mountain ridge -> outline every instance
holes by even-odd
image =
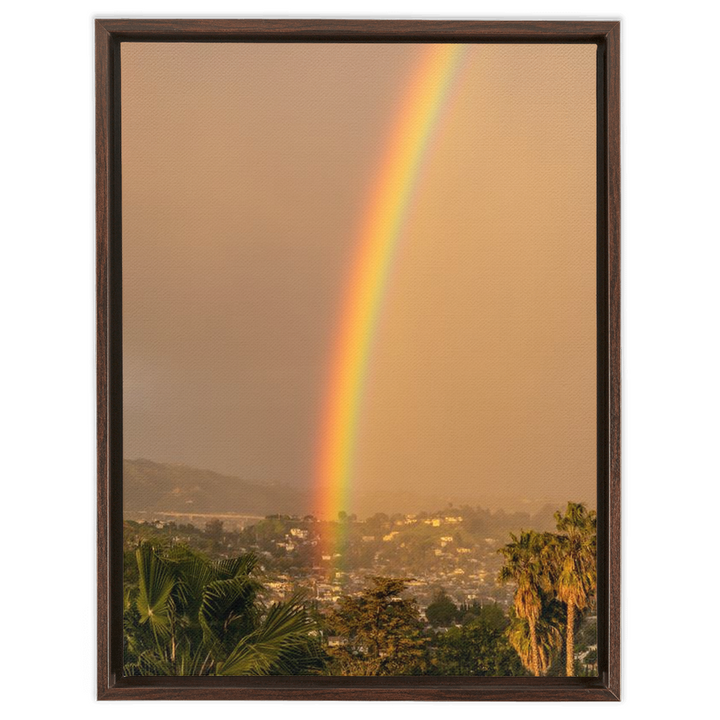
[[[311,489],[304,489],[276,483],[264,483],[177,463],[162,463],[144,459],[125,459],[124,464],[124,512],[134,515],[160,513],[189,515],[226,514],[261,516],[281,514],[302,516],[313,513],[313,493]],[[515,499],[502,495],[477,497],[469,490],[464,493],[443,493],[440,487],[436,494],[424,494],[408,489],[394,491],[358,492],[354,500],[354,511],[361,517],[368,517],[377,512],[392,514],[416,513],[433,508],[457,509],[463,505],[482,507],[495,512],[522,513],[552,517],[552,511],[564,506],[565,502],[555,498]],[[589,502],[588,506],[594,509],[595,503]]]
[[[251,482],[239,477],[201,469],[182,464],[160,463],[145,459],[124,459],[123,466],[124,512],[146,511],[151,512],[201,513],[236,512],[257,515],[277,513],[304,513],[310,503],[309,493],[288,486]]]

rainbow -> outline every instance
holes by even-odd
[[[403,99],[367,203],[357,242],[357,255],[352,267],[331,354],[328,390],[321,416],[316,465],[314,514],[321,519],[335,519],[339,511],[348,510],[359,419],[373,341],[393,260],[409,214],[423,163],[448,100],[467,46],[456,44],[434,44],[423,47],[418,66]],[[323,552],[333,555],[342,545],[342,530],[340,526],[339,534],[321,543]]]

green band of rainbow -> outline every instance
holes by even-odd
[[[348,506],[360,414],[373,340],[392,262],[407,219],[423,161],[450,94],[466,45],[444,44],[423,47],[419,65],[402,103],[368,203],[358,240],[358,251],[350,276],[331,359],[329,374],[329,390],[322,416],[317,457],[314,514],[321,519],[334,519],[340,510],[349,510]]]

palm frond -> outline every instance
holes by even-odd
[[[228,579],[240,576],[249,576],[256,568],[259,560],[257,556],[252,553],[248,553],[234,558],[220,560],[212,563],[213,579]]]
[[[241,639],[223,663],[218,665],[217,675],[255,675],[284,674],[296,653],[302,653],[307,647],[307,633],[314,628],[314,623],[307,615],[303,606],[294,599],[286,603],[277,603],[271,607],[262,625],[254,631]]]
[[[198,612],[198,619],[202,629],[204,640],[211,652],[216,655],[223,655],[223,648],[227,651],[235,645],[240,635],[245,635],[253,631],[257,622],[258,610],[256,599],[259,586],[257,582],[245,576],[240,575],[229,579],[219,580],[209,583],[204,589],[201,603]]]
[[[193,553],[175,559],[176,566],[177,584],[174,593],[177,600],[178,612],[186,615],[193,620],[197,618],[202,601],[204,588],[211,581],[213,574],[210,562],[202,556]]]
[[[545,674],[562,645],[561,621],[554,612],[539,616],[535,628],[536,636],[538,644],[539,670],[541,674]],[[506,631],[511,644],[518,654],[524,667],[532,672],[532,648],[529,623],[528,619],[519,615],[511,609],[510,614],[511,622]]]
[[[176,674],[173,666],[165,655],[154,650],[147,650],[140,654],[135,662],[128,663],[124,664],[123,673],[126,676],[172,676]]]
[[[136,604],[140,617],[140,623],[149,623],[157,637],[167,637],[170,633],[171,614],[173,611],[171,594],[175,586],[175,576],[171,564],[157,554],[154,548],[143,543],[136,551],[136,557],[139,573],[138,594],[136,600]]]

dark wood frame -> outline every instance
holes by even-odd
[[[97,639],[98,699],[405,700],[620,700],[620,119],[620,22],[551,21],[325,20],[169,20],[97,19],[95,25],[96,101],[97,363],[97,559],[98,581]],[[598,45],[597,64],[597,278],[598,578],[598,678],[272,677],[267,678],[159,677],[122,677],[122,310],[119,53],[122,41],[185,42],[469,42],[496,43],[589,43]]]

